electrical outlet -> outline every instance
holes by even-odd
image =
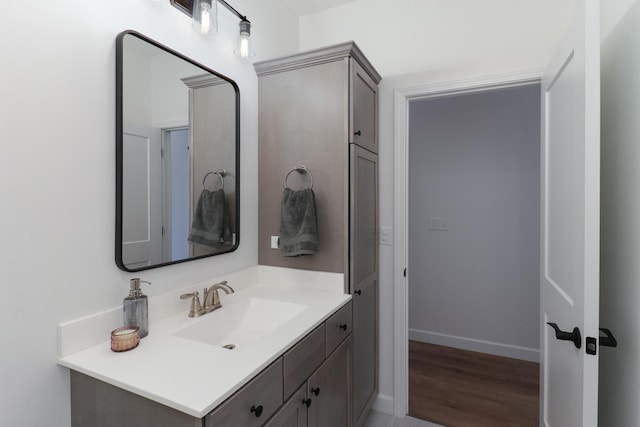
[[[274,249],[278,249],[279,245],[279,236],[271,236],[271,248]]]
[[[382,245],[391,246],[392,244],[393,239],[392,228],[388,226],[381,226],[379,232],[379,244]]]
[[[447,219],[445,218],[428,218],[428,230],[437,231],[447,231]]]

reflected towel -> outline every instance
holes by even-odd
[[[280,255],[288,257],[304,255],[315,255],[318,251],[317,226],[315,200],[314,192],[310,189],[295,191],[285,187],[282,198],[281,204],[280,227],[279,245]]]
[[[231,234],[229,217],[229,213],[227,208],[225,195],[223,190],[210,191],[205,189],[200,195],[193,215],[192,222],[188,239],[190,243],[197,244],[213,248],[217,248],[226,243],[231,243]]]

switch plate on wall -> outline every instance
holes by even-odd
[[[447,231],[447,219],[445,218],[428,218],[428,230],[439,231]]]
[[[391,246],[393,241],[392,228],[388,226],[381,226],[379,232],[379,243],[380,245],[384,245]]]
[[[271,236],[271,248],[274,249],[278,249],[279,237],[280,236]]]

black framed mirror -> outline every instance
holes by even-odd
[[[238,248],[240,223],[240,147],[239,88],[234,81],[135,31],[129,30],[118,34],[116,45],[116,263],[121,270],[133,272],[230,252]]]

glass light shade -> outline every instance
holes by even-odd
[[[240,33],[238,43],[238,47],[233,52],[238,55],[242,58],[247,58],[255,56],[255,52],[251,49],[250,36],[250,31],[251,25],[249,21],[243,20],[239,23],[240,27]]]
[[[206,35],[212,30],[217,31],[217,0],[194,0],[193,5],[192,20],[193,27],[197,29],[202,34]]]

